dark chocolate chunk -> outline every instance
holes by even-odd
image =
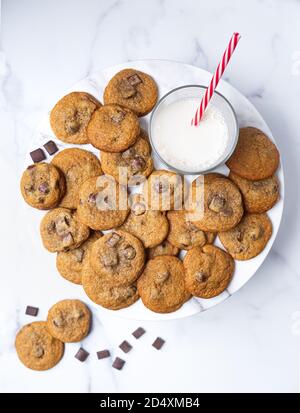
[[[118,357],[116,357],[112,365],[112,367],[116,369],[121,370],[125,364],[125,361],[121,359]]]
[[[80,348],[77,353],[76,352],[75,358],[82,362],[84,362],[87,358],[89,355],[89,353],[85,350],[82,348]]]
[[[26,315],[35,316],[33,317],[37,316],[39,309],[35,307],[31,306],[27,306],[26,309],[25,313]]]
[[[119,346],[119,347],[124,353],[128,353],[132,348],[132,347],[126,340],[122,342]]]
[[[97,354],[98,359],[103,359],[109,357],[110,357],[110,353],[109,350],[101,350],[103,351],[98,351]]]
[[[142,83],[142,81],[140,77],[136,74],[134,74],[129,77],[128,76],[128,80],[130,84],[130,85],[135,86],[140,83]]]
[[[145,330],[141,327],[137,328],[132,334],[136,339],[139,339],[144,333],[145,335]]]
[[[49,141],[45,144],[43,145],[46,150],[47,151],[49,155],[53,155],[55,153],[59,150],[55,142],[51,140]]]
[[[30,151],[30,155],[34,163],[37,163],[42,161],[46,159],[46,157],[44,151],[40,148],[39,148],[35,150],[31,152]]]
[[[164,344],[165,342],[162,338],[158,337],[157,337],[155,341],[153,342],[152,346],[158,350],[160,350]]]

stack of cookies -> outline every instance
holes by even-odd
[[[63,150],[54,156],[51,163],[39,162],[28,167],[21,180],[21,191],[26,202],[34,208],[49,210],[41,221],[40,232],[45,249],[57,253],[57,269],[64,278],[71,282],[82,285],[90,299],[103,307],[116,310],[132,305],[140,297],[146,307],[155,312],[165,313],[177,310],[192,296],[210,298],[222,293],[227,287],[234,273],[234,259],[245,260],[253,258],[264,249],[272,233],[272,224],[266,213],[276,202],[279,196],[279,186],[275,173],[279,163],[279,155],[275,146],[263,132],[251,127],[241,129],[237,148],[227,163],[230,173],[228,177],[213,172],[192,183],[189,193],[190,203],[186,205],[183,177],[171,171],[154,169],[150,143],[146,132],[140,128],[139,118],[149,113],[157,102],[158,89],[151,76],[133,69],[125,69],[118,73],[109,81],[103,96],[104,105],[86,92],[73,92],[62,98],[51,111],[50,124],[57,138],[68,144],[90,144],[101,152],[99,158],[88,150],[72,147]],[[217,234],[225,250],[213,245]],[[181,250],[185,253],[183,260],[177,257]],[[140,190],[128,192],[133,187]],[[198,214],[199,204],[202,212]]]

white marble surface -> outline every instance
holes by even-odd
[[[160,0],[74,1],[3,0],[2,5],[0,72],[0,122],[1,128],[0,151],[2,234],[0,242],[1,260],[0,315],[0,391],[72,391],[81,392],[138,391],[209,392],[250,391],[299,392],[300,327],[299,230],[299,196],[298,181],[300,177],[298,158],[300,154],[298,131],[300,79],[299,13],[300,5],[296,0],[283,1],[265,0],[244,1]],[[24,211],[19,202],[18,181],[28,143],[41,116],[62,92],[77,81],[94,71],[122,61],[144,58],[163,58],[194,64],[212,71],[232,31],[240,31],[243,37],[232,64],[225,73],[225,78],[247,96],[258,109],[272,130],[282,154],[286,177],[286,204],[282,224],[272,250],[262,267],[246,286],[224,303],[198,316],[176,321],[142,322],[148,333],[137,342],[130,338],[130,333],[140,323],[102,315],[96,318],[93,331],[82,345],[92,353],[87,362],[80,365],[73,356],[78,344],[68,345],[63,361],[55,368],[45,373],[30,372],[18,362],[13,346],[16,329],[31,319],[23,314],[26,304],[38,305],[41,310],[38,318],[43,319],[49,306],[57,299],[76,294],[76,289],[54,275],[53,280],[44,277],[43,269],[35,263],[31,245],[24,235]],[[134,350],[124,357],[128,362],[122,372],[112,371],[109,360],[97,361],[93,353],[108,346],[115,355],[121,355],[116,346],[125,338],[134,343]],[[166,345],[159,353],[149,345],[158,334],[166,339]],[[50,262],[45,251],[45,263]]]

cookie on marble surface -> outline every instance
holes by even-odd
[[[226,163],[229,169],[236,174],[246,179],[253,180],[259,180],[271,177],[277,169],[279,164],[279,153],[274,143],[270,140],[268,136],[258,129],[253,127],[246,127],[240,129],[238,142],[234,152]]]
[[[90,263],[94,271],[105,280],[105,282],[114,286],[131,285],[140,275],[145,263],[145,253],[144,248],[140,240],[128,232],[121,230],[115,230],[106,234],[94,243],[91,249],[90,256]]]
[[[112,177],[104,175],[103,176],[91,178],[85,181],[81,186],[79,192],[79,198],[80,198],[77,210],[80,221],[95,230],[106,230],[118,227],[123,224],[129,212],[127,194],[127,189],[123,186],[119,186]]]
[[[81,284],[82,274],[82,269],[84,265],[87,258],[87,253],[91,248],[92,244],[103,235],[100,231],[98,232],[93,232],[91,236],[77,248],[69,251],[62,251],[57,253],[56,261],[56,265],[59,272],[62,277],[71,282],[77,284]]]
[[[279,197],[279,182],[278,178],[274,175],[269,178],[264,179],[256,181],[251,181],[240,177],[234,173],[230,171],[229,178],[237,185],[241,192],[243,197],[244,205],[246,211],[252,213],[260,213],[265,212],[272,208],[276,203]]]
[[[114,103],[129,108],[139,116],[143,116],[150,112],[156,104],[158,96],[158,91],[157,86],[152,77],[147,74],[140,71],[129,68],[130,69],[125,69],[117,73],[109,82],[104,91],[104,100],[105,104],[109,104]]]
[[[82,284],[85,292],[90,299],[97,304],[105,308],[113,310],[117,310],[128,307],[136,302],[139,298],[137,290],[136,283],[126,286],[113,286],[105,281],[103,277],[99,276],[93,269],[90,264],[89,260],[86,260],[83,267],[82,276]]]
[[[55,252],[66,251],[77,248],[89,237],[90,230],[87,226],[79,221],[76,212],[65,208],[56,208],[49,211],[43,218],[40,225],[40,232],[44,247],[51,252]]]
[[[48,330],[46,321],[38,321],[26,325],[21,328],[17,334],[15,343],[16,351],[21,362],[27,367],[34,370],[46,370],[52,368],[59,362],[63,355],[64,351],[64,343],[52,336]]]
[[[214,232],[224,231],[232,228],[238,224],[244,213],[241,193],[236,185],[231,180],[224,178],[214,177],[216,178],[204,181],[204,185],[197,178],[193,183],[191,188],[192,194],[192,205],[189,217],[192,223],[203,231]]]
[[[90,142],[94,147],[106,152],[120,152],[124,151],[135,143],[139,136],[140,132],[139,122],[137,116],[129,109],[116,105],[113,104],[109,105],[105,105],[101,107],[96,111],[94,113],[88,126],[87,131],[88,137]]]
[[[50,116],[50,125],[55,135],[62,141],[66,143],[80,144],[84,144],[88,143],[88,139],[86,131],[89,122],[94,111],[101,106],[101,103],[93,96],[86,92],[71,92],[58,101],[51,111]]]
[[[193,295],[202,298],[212,298],[222,293],[227,287],[231,281],[234,270],[234,260],[228,253],[217,247],[212,245],[206,245],[201,248],[197,246],[188,251],[184,258],[183,263],[186,275],[185,280],[186,289]]]
[[[42,162],[40,163],[33,164],[27,167],[22,176],[20,186],[22,195],[26,203],[35,208],[43,210],[51,209],[58,205],[66,189],[65,179],[63,174],[54,165]]]
[[[138,292],[145,306],[154,312],[163,313],[167,313],[172,312],[180,308],[182,305],[190,296],[185,287],[185,281],[184,268],[182,262],[177,257],[171,256],[159,256],[148,261],[142,274],[137,283]]]
[[[61,201],[60,206],[65,208],[76,209],[78,204],[79,198],[78,192],[81,184],[89,178],[101,175],[102,171],[99,159],[92,153],[86,150],[75,148],[69,148],[61,151],[52,159],[51,163],[62,171],[66,180],[66,193]]]
[[[169,228],[169,222],[164,213],[158,210],[151,210],[147,208],[144,198],[141,194],[136,194],[132,196],[131,203],[131,211],[121,228],[135,236],[141,240],[145,248],[153,247],[161,244],[168,234]]]
[[[234,228],[228,231],[219,233],[218,235],[221,242],[231,256],[237,260],[248,260],[260,254],[267,244],[272,234],[272,225],[271,221],[266,213],[262,213],[260,214],[246,214],[238,225]]]
[[[156,257],[157,256],[162,256],[167,255],[176,256],[178,255],[180,250],[176,247],[173,245],[166,239],[160,244],[147,250],[148,258],[151,259]]]
[[[151,148],[145,131],[141,130],[140,136],[134,144],[123,152],[115,153],[101,151],[101,162],[104,173],[112,176],[120,183],[126,184],[128,182],[133,184],[142,177],[148,177],[151,173],[153,169],[153,160],[151,156]],[[120,175],[120,168],[126,168],[126,176]]]
[[[143,191],[144,197],[149,209],[155,210],[159,210],[164,211],[176,209],[181,209],[184,199],[184,180],[182,176],[177,173],[166,170],[155,170],[148,178],[143,185]]]
[[[89,333],[91,322],[91,313],[87,306],[79,300],[73,299],[67,299],[58,302],[49,309],[47,319],[47,327],[51,335],[56,338],[65,343],[75,342],[79,342]]]

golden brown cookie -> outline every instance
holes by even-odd
[[[80,188],[79,193],[80,200],[77,209],[79,220],[94,230],[107,230],[122,225],[126,218],[129,212],[126,188],[117,184],[113,178],[105,175],[99,177],[91,178],[85,181]]]
[[[150,112],[156,104],[158,96],[158,90],[156,84],[151,76],[138,70],[130,69],[124,69],[116,74],[109,82],[104,92],[104,100],[105,104],[109,104],[114,103],[129,108],[139,116],[143,116]]]
[[[233,258],[240,260],[247,260],[256,256],[262,252],[272,235],[272,224],[267,214],[265,212],[260,214],[246,214],[238,225],[234,228],[228,231],[219,233],[218,235],[222,244]]]
[[[124,151],[119,153],[101,152],[101,162],[104,173],[112,176],[120,183],[126,184],[128,182],[132,184],[136,183],[136,181],[140,181],[140,177],[148,177],[151,173],[153,169],[153,161],[151,157],[151,147],[144,131],[141,131],[141,133],[135,144]],[[122,174],[119,168],[127,168],[122,170]],[[127,173],[123,175],[124,171]]]
[[[271,177],[277,169],[279,164],[279,153],[275,145],[268,137],[268,136],[258,129],[253,127],[240,128],[240,130],[238,142],[234,152],[226,163],[229,169],[236,174],[246,179],[253,180],[258,180]]]
[[[78,193],[80,185],[89,178],[101,175],[102,171],[99,159],[95,155],[88,151],[76,148],[71,148],[60,151],[52,160],[51,163],[61,170],[65,176],[66,182],[66,193],[59,206],[76,210],[79,199]]]
[[[68,251],[62,251],[57,253],[56,264],[58,270],[61,276],[67,280],[76,284],[81,284],[82,273],[82,269],[85,262],[87,258],[87,251],[91,249],[92,244],[103,235],[100,231],[99,232],[95,232],[84,242],[78,248]]]
[[[56,338],[65,343],[81,341],[89,333],[91,321],[91,314],[87,306],[79,300],[66,299],[58,302],[52,306],[49,310],[47,318],[47,327],[51,335]]]
[[[184,199],[184,181],[182,176],[173,172],[166,170],[156,170],[150,175],[146,181],[143,186],[143,193],[147,204],[149,209],[165,211],[175,209],[181,209]]]
[[[171,244],[168,240],[164,240],[162,243],[154,247],[148,249],[148,258],[151,259],[156,257],[157,256],[162,256],[166,255],[177,256],[179,253],[179,248],[176,247]]]
[[[21,362],[27,367],[34,370],[46,370],[52,368],[59,362],[63,355],[64,351],[64,344],[59,340],[53,337],[49,332],[47,328],[47,323],[43,321],[38,321],[26,325],[21,328],[17,334],[15,343],[16,351]]]
[[[141,194],[135,194],[131,200],[131,211],[121,229],[122,229],[132,234],[141,240],[145,248],[153,247],[159,245],[167,237],[169,229],[169,222],[164,213],[158,210],[151,210],[147,208],[144,198]]]
[[[79,221],[75,212],[65,208],[55,208],[47,213],[43,218],[40,225],[40,232],[44,247],[51,252],[67,251],[79,247],[89,236],[90,231],[88,227]]]
[[[87,132],[90,143],[95,147],[106,152],[120,152],[124,151],[135,143],[138,138],[140,131],[139,121],[136,115],[128,109],[117,105],[106,105],[99,108],[93,115],[87,129]]]
[[[148,261],[143,273],[138,280],[137,285],[139,294],[145,306],[154,312],[163,313],[168,313],[176,310],[181,307],[184,302],[189,298],[189,293],[185,290],[184,275],[184,268],[182,262],[177,257],[171,256],[159,256]]]
[[[244,205],[246,211],[252,213],[260,213],[265,212],[273,207],[276,203],[279,197],[279,181],[275,175],[265,179],[256,181],[251,181],[240,177],[232,172],[230,172],[229,177],[233,182],[237,185],[241,192],[243,197]]]
[[[24,172],[22,176],[20,186],[23,198],[32,207],[43,210],[51,209],[58,205],[65,192],[66,185],[65,184],[65,179],[62,173],[53,165],[45,163],[35,163],[37,164],[30,165]]]
[[[73,92],[68,94],[58,101],[50,113],[50,124],[53,131],[60,140],[67,143],[82,144],[88,143],[88,139],[86,131],[89,122],[94,111],[101,106],[101,103],[91,95],[85,92]]]
[[[136,283],[126,286],[113,286],[105,282],[104,278],[98,275],[92,268],[88,259],[84,264],[82,274],[82,284],[85,292],[90,299],[97,304],[105,308],[113,310],[117,310],[128,307],[136,302],[139,298],[137,290]]]
[[[145,255],[144,248],[140,240],[129,233],[122,230],[116,230],[105,235],[94,243],[91,249],[90,256],[90,263],[94,271],[105,280],[105,282],[114,286],[131,285],[140,275],[145,263]]]
[[[166,214],[169,221],[170,227],[169,233],[167,238],[170,243],[180,249],[188,250],[196,246],[200,247],[204,245],[210,241],[207,240],[206,233],[194,225],[194,223],[188,220],[186,210],[181,210],[179,211],[170,211]]]
[[[242,196],[238,188],[233,182],[226,178],[215,177],[214,179],[205,180],[203,186],[201,181],[195,180],[191,187],[193,202],[192,214],[189,213],[189,220],[196,226],[204,231],[215,232],[228,230],[236,226],[243,216]]]
[[[194,296],[202,298],[211,298],[216,296],[223,292],[227,287],[232,277],[234,269],[234,261],[228,253],[213,245],[205,245],[203,248],[196,247],[188,251],[184,258],[183,263],[186,274],[185,281],[186,289]]]

